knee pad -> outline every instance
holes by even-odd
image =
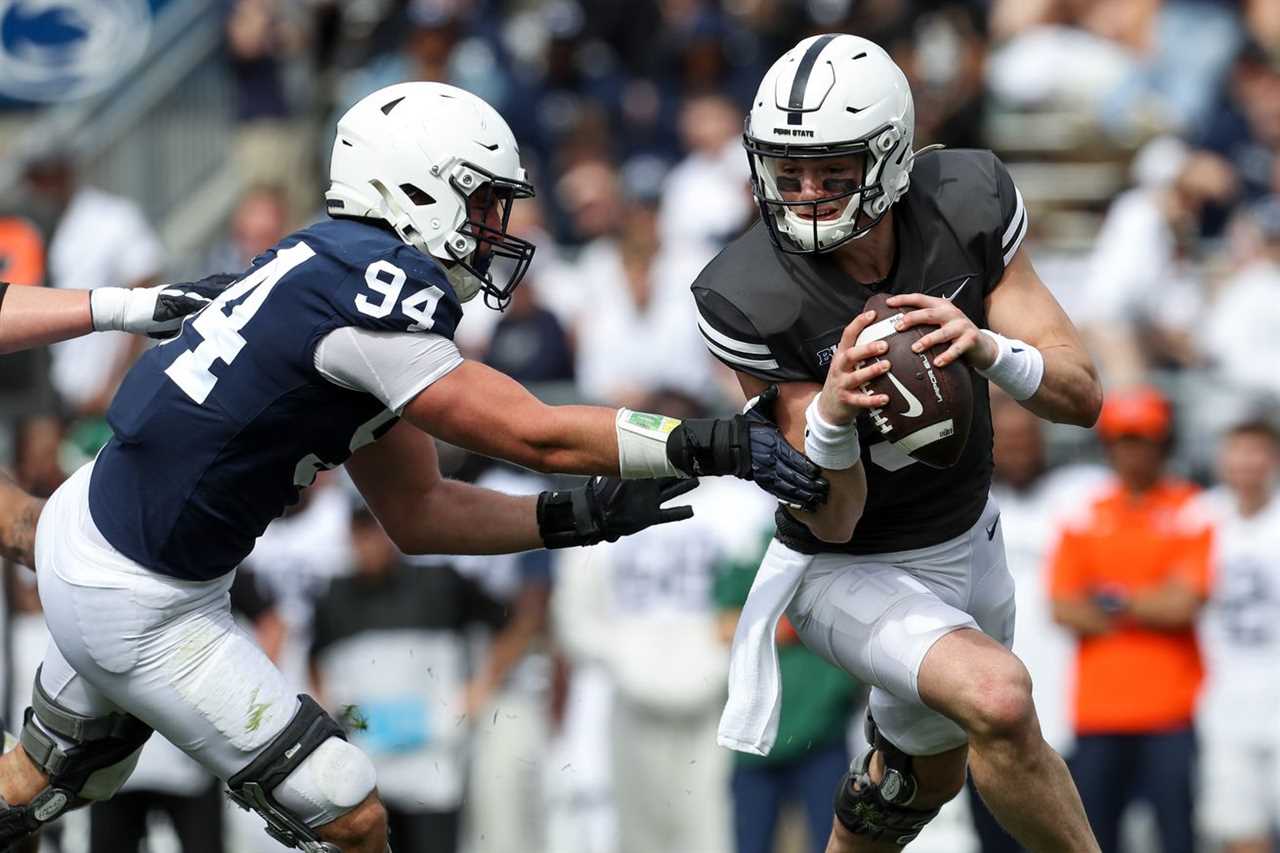
[[[342,728],[307,695],[299,695],[301,706],[286,728],[270,742],[253,762],[228,781],[229,797],[242,808],[255,811],[266,820],[266,832],[287,847],[296,847],[307,853],[340,853],[336,846],[319,840],[310,824],[324,824],[351,810],[374,790],[375,776],[371,762],[361,751],[348,743]]]
[[[840,780],[833,805],[836,817],[852,833],[905,846],[939,813],[940,808],[926,809],[909,808],[918,790],[918,783],[911,769],[912,757],[895,746],[882,736],[869,714],[867,720],[867,739],[871,746]],[[872,781],[870,773],[872,758],[877,751],[881,754],[884,764],[884,772],[879,782]]]
[[[116,713],[100,717],[87,717],[61,705],[44,691],[37,671],[31,705],[27,710],[19,740],[26,754],[37,768],[48,777],[48,785],[25,806],[4,805],[0,811],[0,848],[29,835],[67,811],[84,805],[91,800],[108,799],[122,786],[135,767],[142,747],[153,732],[150,727],[128,714]],[[6,750],[11,736],[5,735]]]
[[[274,792],[276,799],[309,825],[316,826],[325,824],[342,816],[357,806],[376,788],[376,773],[371,760],[357,747],[342,739],[332,737],[319,745]]]

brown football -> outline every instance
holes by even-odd
[[[947,349],[940,344],[923,353],[912,353],[911,345],[937,326],[915,326],[899,333],[895,327],[904,311],[887,306],[888,294],[877,293],[867,300],[865,309],[876,311],[875,321],[859,336],[858,343],[882,339],[888,344],[888,350],[881,358],[890,361],[891,369],[864,386],[864,392],[889,396],[888,406],[870,411],[871,419],[883,437],[900,450],[932,467],[945,468],[955,464],[962,454],[969,434],[973,405],[972,379],[967,364],[961,359],[941,368],[933,366],[933,359]]]

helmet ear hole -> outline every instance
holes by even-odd
[[[411,183],[403,183],[399,185],[400,190],[405,194],[414,205],[423,206],[434,204],[437,201],[428,193]]]

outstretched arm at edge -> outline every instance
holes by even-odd
[[[78,337],[93,332],[89,290],[59,290],[49,288],[5,285],[0,291],[0,353],[9,353]]]
[[[0,471],[0,556],[31,568],[35,568],[34,546],[37,523],[45,502],[32,496],[20,488],[7,473]]]

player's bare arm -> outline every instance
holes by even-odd
[[[23,490],[4,472],[0,470],[0,557],[30,567],[34,567],[34,546],[36,526],[45,501],[33,497]]]
[[[432,438],[402,421],[381,439],[357,451],[346,463],[348,472],[392,541],[405,553],[509,553],[541,547],[534,512],[536,497],[506,495],[444,478],[439,470],[437,453]]]
[[[234,276],[216,275],[197,282],[134,289],[106,287],[89,290],[63,290],[39,287],[13,286],[0,281],[0,353],[8,353],[70,339],[97,331],[117,330],[140,334],[163,335],[177,331],[185,316],[204,307]]]
[[[696,487],[697,479],[673,479],[624,481],[599,477],[578,488],[526,496],[514,496],[442,477],[433,439],[404,421],[391,429],[382,439],[359,450],[346,463],[347,469],[373,512],[398,548],[407,554],[497,554],[610,541],[652,525],[690,518],[693,511],[685,505],[663,509],[661,504]]]
[[[1000,357],[1014,358],[1025,353],[1019,352],[1018,341],[1034,346],[1043,358],[1043,373],[1030,396],[1019,400],[1026,408],[1049,420],[1089,427],[1095,423],[1101,408],[1102,392],[1097,372],[1073,324],[1038,276],[1024,248],[1018,248],[999,281],[985,301],[990,330],[1005,338],[1011,351],[1002,354],[1000,340],[981,330],[956,306],[944,298],[919,294],[891,296],[889,305],[908,309],[900,328],[931,324],[941,327],[921,339],[914,347],[918,352],[941,343],[951,344],[934,362],[940,367],[962,357],[978,371],[989,371]]]
[[[866,394],[861,386],[888,370],[888,362],[876,359],[888,349],[882,340],[858,346],[854,343],[859,335],[874,319],[873,312],[863,312],[846,327],[832,360],[825,384],[795,382],[779,384],[779,394],[774,413],[781,430],[793,447],[804,449],[806,440],[806,412],[816,396],[822,419],[834,426],[846,428],[852,425],[861,411],[887,404],[886,396]],[[846,542],[851,538],[866,500],[866,477],[862,465],[858,463],[844,469],[824,468],[823,473],[831,485],[828,503],[812,512],[789,508],[793,516],[806,525],[816,537],[828,542]],[[746,396],[752,397],[762,394],[768,385],[762,380],[739,371],[736,376]]]
[[[420,393],[405,407],[403,418],[439,439],[487,456],[503,459],[533,470],[577,474],[619,474],[619,450],[615,427],[616,410],[591,406],[547,406],[516,381],[482,363],[468,360]]]
[[[658,415],[594,406],[550,406],[540,401],[515,380],[478,362],[466,361],[413,397],[402,412],[406,420],[431,435],[478,453],[505,460],[539,471],[643,478],[732,475],[751,480],[786,502],[813,509],[824,502],[828,486],[815,465],[780,439],[776,427],[762,418],[740,415],[732,418],[679,420]]]

